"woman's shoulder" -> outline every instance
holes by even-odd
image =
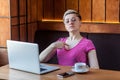
[[[88,39],[84,37],[83,38],[81,42],[82,43],[89,44],[93,44],[92,40]]]
[[[85,37],[83,37],[82,41],[85,42],[89,43],[90,42],[91,44],[92,40],[88,39]]]
[[[84,37],[82,43],[85,44],[86,44],[87,48],[89,46],[93,46],[94,48],[94,42],[93,44],[92,40],[85,38]]]

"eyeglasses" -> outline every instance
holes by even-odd
[[[73,23],[77,21],[77,19],[75,18],[71,18],[73,19],[65,19],[64,22],[66,24],[70,23],[68,22],[73,22]]]

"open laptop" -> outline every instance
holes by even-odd
[[[38,44],[32,43],[18,41],[8,40],[7,41],[8,56],[9,62],[9,67],[11,68],[20,70],[34,73],[38,74],[42,74],[53,71],[59,69],[59,67],[55,66],[50,66],[39,62],[39,49]]]

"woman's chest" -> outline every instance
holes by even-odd
[[[65,46],[66,50],[67,48],[68,50],[73,48],[77,46],[80,42],[80,40],[75,40],[69,41],[71,40],[66,40],[65,43],[69,46]]]

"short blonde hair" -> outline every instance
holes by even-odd
[[[76,14],[77,16],[77,18],[78,16],[81,21],[81,16],[77,11],[70,9],[68,10],[64,13],[63,18],[64,20],[65,16],[67,16],[69,14]]]

